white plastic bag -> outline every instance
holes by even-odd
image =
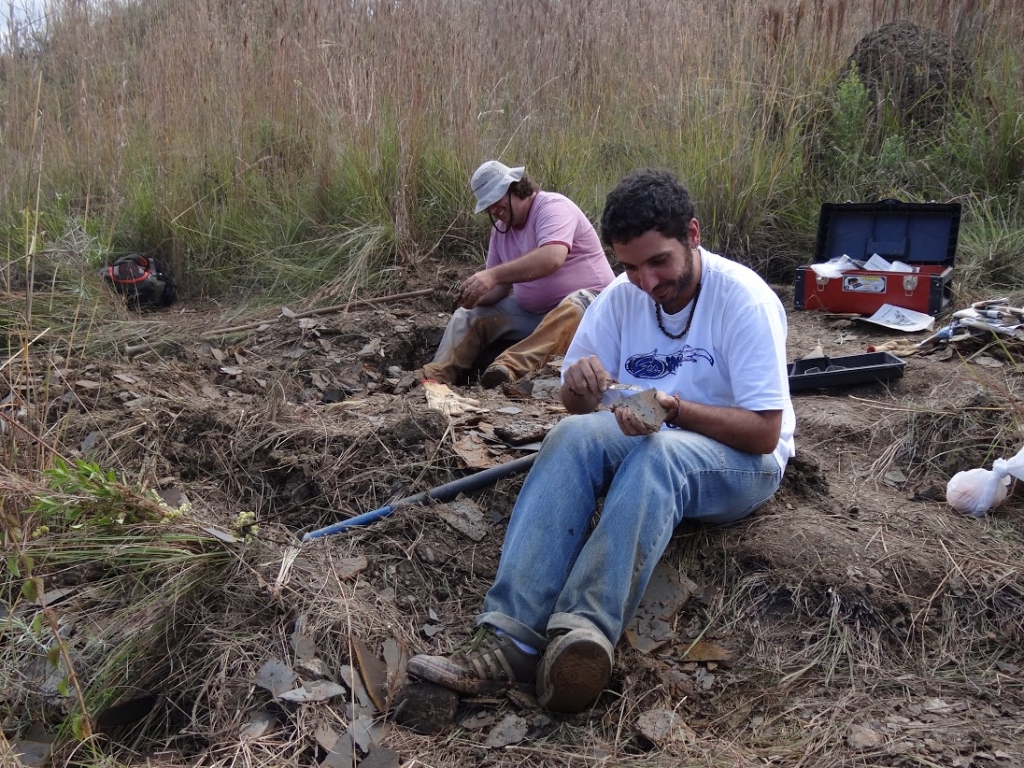
[[[988,511],[1002,502],[1007,496],[1011,476],[1024,480],[1024,448],[1018,454],[1010,459],[999,459],[994,462],[992,470],[981,468],[956,473],[948,482],[946,494],[948,503],[957,511],[979,517],[985,516]]]
[[[834,258],[826,262],[820,262],[812,264],[811,268],[817,276],[830,279],[840,277],[844,272],[861,268],[861,264],[850,258],[846,253],[841,256]]]

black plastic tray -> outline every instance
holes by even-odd
[[[839,357],[825,357],[797,360],[789,364],[789,384],[791,392],[817,388],[849,386],[858,384],[887,381],[902,378],[906,362],[900,358],[888,352],[875,352],[856,355]]]

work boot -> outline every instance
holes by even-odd
[[[508,383],[513,380],[513,376],[510,370],[506,367],[500,364],[496,364],[488,367],[481,376],[480,381],[481,385],[487,389],[492,389]]]
[[[577,628],[555,637],[548,645],[538,670],[537,687],[538,703],[552,712],[576,713],[588,708],[607,686],[611,676],[613,660],[613,650],[608,640],[595,628]]]
[[[511,684],[522,687],[532,685],[535,681],[539,655],[528,653],[520,649],[508,635],[499,634],[490,627],[485,626],[479,628],[470,642],[449,657],[424,655],[417,655],[410,659],[407,668],[408,673],[415,677],[464,694],[484,694],[496,686]]]

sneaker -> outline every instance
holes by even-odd
[[[409,660],[407,670],[410,675],[461,693],[470,694],[481,694],[503,685],[529,686],[535,682],[539,655],[527,653],[519,648],[509,636],[499,634],[488,627],[480,627],[468,645],[448,657],[424,655],[416,655]]]
[[[606,687],[611,677],[613,658],[613,651],[607,639],[595,629],[577,628],[557,637],[549,643],[539,668],[537,685],[538,703],[552,712],[575,713],[586,710]]]
[[[487,389],[492,389],[508,383],[513,380],[513,376],[510,370],[506,367],[499,364],[488,366],[481,376],[480,381],[481,385]]]

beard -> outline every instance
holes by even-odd
[[[682,310],[686,303],[681,301],[695,284],[694,253],[688,243],[685,247],[688,258],[685,267],[680,275],[672,284],[672,290],[660,304],[664,312],[668,314],[673,314]]]

